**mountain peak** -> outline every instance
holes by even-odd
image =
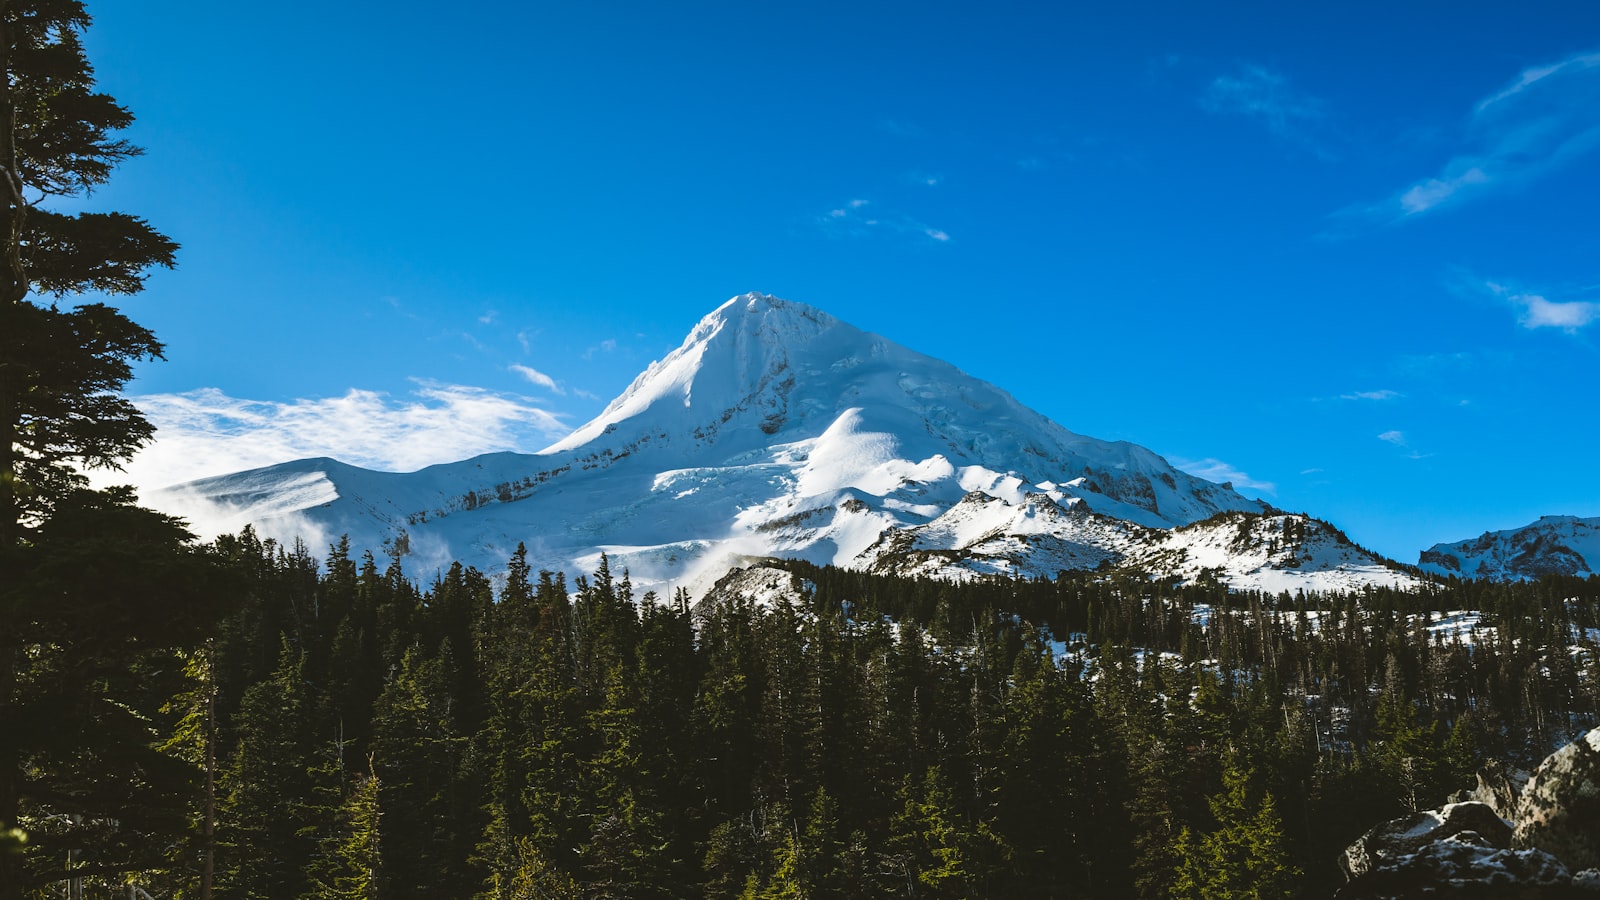
[[[703,332],[709,334],[726,329],[750,333],[764,333],[777,337],[798,337],[839,324],[839,320],[813,306],[758,292],[751,292],[731,298],[704,317],[691,332],[689,342]]]
[[[542,452],[548,454],[579,448],[628,426],[624,440],[638,440],[646,434],[669,434],[687,425],[690,432],[720,432],[738,412],[764,408],[761,426],[769,436],[775,419],[766,419],[783,405],[783,396],[794,388],[793,356],[827,355],[847,346],[864,348],[879,340],[809,305],[754,292],[733,297],[702,318],[690,331],[681,346],[647,368],[593,420]],[[814,348],[825,339],[831,348]]]
[[[542,564],[584,572],[605,552],[643,584],[684,583],[741,556],[789,556],[861,568],[901,549],[938,554],[959,538],[971,553],[959,571],[1006,571],[1053,575],[1057,564],[1092,564],[1123,554],[1138,529],[1168,529],[1228,510],[1263,511],[1264,504],[1177,469],[1143,446],[1079,436],[1023,405],[1003,389],[806,305],[752,292],[726,301],[696,323],[680,346],[648,367],[600,415],[537,455],[497,454],[381,479],[330,469],[313,484],[287,466],[201,485],[201,493],[255,521],[264,512],[286,527],[359,535],[364,547],[403,546],[423,559],[456,559],[494,569],[522,541]],[[306,502],[275,502],[297,485]],[[1033,552],[1048,543],[1060,552]]]

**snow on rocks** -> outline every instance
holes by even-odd
[[[1388,862],[1415,855],[1431,843],[1459,835],[1470,834],[1469,842],[1489,848],[1502,850],[1510,847],[1512,827],[1485,804],[1476,801],[1450,804],[1436,811],[1423,811],[1375,826],[1346,849],[1340,860],[1341,867],[1350,880],[1364,875]]]
[[[1594,730],[1547,757],[1519,792],[1514,785],[1516,773],[1495,765],[1485,769],[1473,794],[1495,804],[1473,801],[1456,803],[1378,825],[1347,849],[1339,862],[1350,880],[1336,895],[1341,900],[1420,897],[1459,898],[1559,898],[1600,897],[1600,771],[1600,730]],[[1504,821],[1495,808],[1513,810],[1514,822]]]

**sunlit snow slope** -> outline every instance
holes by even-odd
[[[649,367],[595,419],[538,454],[493,454],[404,474],[372,472],[327,460],[306,460],[191,483],[166,490],[150,502],[181,514],[199,508],[280,538],[298,534],[315,546],[347,533],[356,549],[406,553],[408,570],[424,573],[453,559],[491,571],[500,569],[518,542],[526,542],[533,564],[577,572],[592,568],[603,550],[642,587],[708,582],[742,558],[780,556],[843,565],[968,575],[985,573],[1042,574],[1118,561],[1179,527],[1228,511],[1265,512],[1265,504],[1179,470],[1142,446],[1078,436],[1017,402],[1007,393],[946,364],[860,330],[804,304],[752,293],[732,299],[701,320],[678,349]]]
[[[1477,538],[1446,544],[1438,544],[1421,554],[1420,565],[1425,570],[1443,575],[1500,580],[1530,579],[1549,574],[1587,576],[1600,571],[1600,517],[1545,516],[1523,528],[1486,533]]]

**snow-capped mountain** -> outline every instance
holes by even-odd
[[[194,482],[165,490],[148,501],[179,514],[197,507],[224,511],[232,528],[250,522],[269,536],[302,535],[313,546],[347,533],[356,549],[406,554],[413,573],[456,559],[492,572],[502,568],[518,541],[527,543],[532,563],[577,572],[592,570],[602,551],[643,586],[706,584],[743,558],[777,556],[841,565],[965,576],[986,573],[1039,574],[1147,559],[1169,561],[1176,571],[1215,566],[1193,531],[1174,530],[1228,512],[1266,514],[1266,504],[1184,472],[1144,447],[1080,436],[1023,406],[1001,389],[804,305],[752,293],[731,299],[701,320],[679,348],[649,367],[597,417],[538,454],[497,453],[404,474],[367,471],[326,459],[305,460]],[[1302,565],[1359,568],[1368,562],[1312,554]]]
[[[1115,568],[1196,581],[1210,579],[1241,589],[1277,592],[1358,590],[1365,586],[1415,587],[1421,580],[1355,544],[1335,527],[1304,515],[1275,512],[1226,512],[1172,529],[1150,528],[1090,512],[1079,505],[1063,508],[1044,495],[1030,493],[1018,507],[976,491],[926,525],[886,531],[868,554],[872,571],[951,578],[973,573],[1010,575],[1049,574],[1064,570]]]
[[[1600,517],[1545,516],[1523,528],[1485,533],[1480,537],[1453,543],[1440,543],[1421,553],[1420,565],[1423,570],[1443,575],[1499,580],[1531,579],[1550,574],[1587,576],[1600,571]]]

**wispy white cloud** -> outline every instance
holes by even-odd
[[[1268,493],[1276,493],[1275,483],[1255,479],[1229,463],[1213,458],[1207,458],[1193,461],[1176,458],[1169,458],[1173,465],[1180,470],[1207,480],[1220,483],[1227,482],[1232,483],[1236,489],[1262,491]]]
[[[1548,300],[1540,295],[1519,295],[1513,298],[1523,306],[1522,324],[1528,328],[1553,327],[1572,333],[1600,319],[1600,303],[1581,301],[1560,302]]]
[[[1377,439],[1409,452],[1404,455],[1411,460],[1420,460],[1433,456],[1433,453],[1426,453],[1413,449],[1407,436],[1401,430],[1390,430],[1377,435]]]
[[[571,430],[559,414],[545,409],[530,398],[472,387],[420,381],[410,397],[396,398],[379,392],[352,389],[340,397],[298,399],[285,402],[238,399],[212,387],[183,393],[143,395],[132,398],[157,429],[155,442],[135,456],[124,473],[112,473],[96,481],[133,484],[146,489],[308,457],[331,457],[350,464],[387,471],[406,471],[494,451],[539,449]]]
[[[1470,116],[1461,150],[1444,164],[1438,174],[1417,180],[1390,198],[1360,210],[1367,215],[1394,221],[1424,214],[1506,186],[1524,183],[1541,177],[1600,146],[1600,51],[1575,55],[1556,63],[1528,68],[1504,88],[1476,103]]]
[[[1581,329],[1600,320],[1600,303],[1583,300],[1555,301],[1537,293],[1525,292],[1497,282],[1485,282],[1484,287],[1491,294],[1502,299],[1516,311],[1519,323],[1525,329],[1556,328],[1574,335]]]
[[[396,313],[405,318],[416,321],[422,321],[422,317],[411,311],[396,297],[392,296],[385,296],[380,299],[386,304]]]
[[[1315,138],[1314,131],[1325,116],[1324,105],[1321,100],[1294,87],[1286,76],[1259,65],[1245,64],[1234,74],[1214,78],[1200,98],[1201,107],[1212,113],[1239,115],[1262,121],[1273,136],[1305,144],[1320,157],[1331,159],[1332,155]]]
[[[1369,391],[1358,391],[1340,395],[1340,399],[1349,400],[1382,401],[1397,399],[1404,396],[1398,392],[1388,389]]]
[[[826,233],[838,237],[863,237],[878,233],[889,233],[918,236],[939,243],[949,242],[952,238],[947,231],[926,224],[902,212],[877,208],[869,199],[855,198],[843,205],[829,210],[825,215],[818,217],[817,223]]]
[[[554,378],[532,367],[519,364],[513,364],[508,367],[510,371],[520,375],[533,384],[559,395],[565,395],[565,391]]]
[[[1411,215],[1427,211],[1448,201],[1464,190],[1490,183],[1490,177],[1484,170],[1479,161],[1454,161],[1440,177],[1428,178],[1409,187],[1397,198],[1402,215]]]
[[[870,205],[870,200],[856,198],[850,200],[842,206],[829,211],[828,218],[835,220],[843,220],[851,218],[856,215],[856,211],[861,210]],[[869,222],[869,224],[876,224],[876,222]]]
[[[1489,111],[1494,107],[1525,93],[1532,86],[1553,76],[1600,67],[1600,53],[1593,52],[1575,55],[1555,64],[1533,67],[1525,70],[1505,89],[1479,102],[1475,108],[1475,113],[1482,114]]]

